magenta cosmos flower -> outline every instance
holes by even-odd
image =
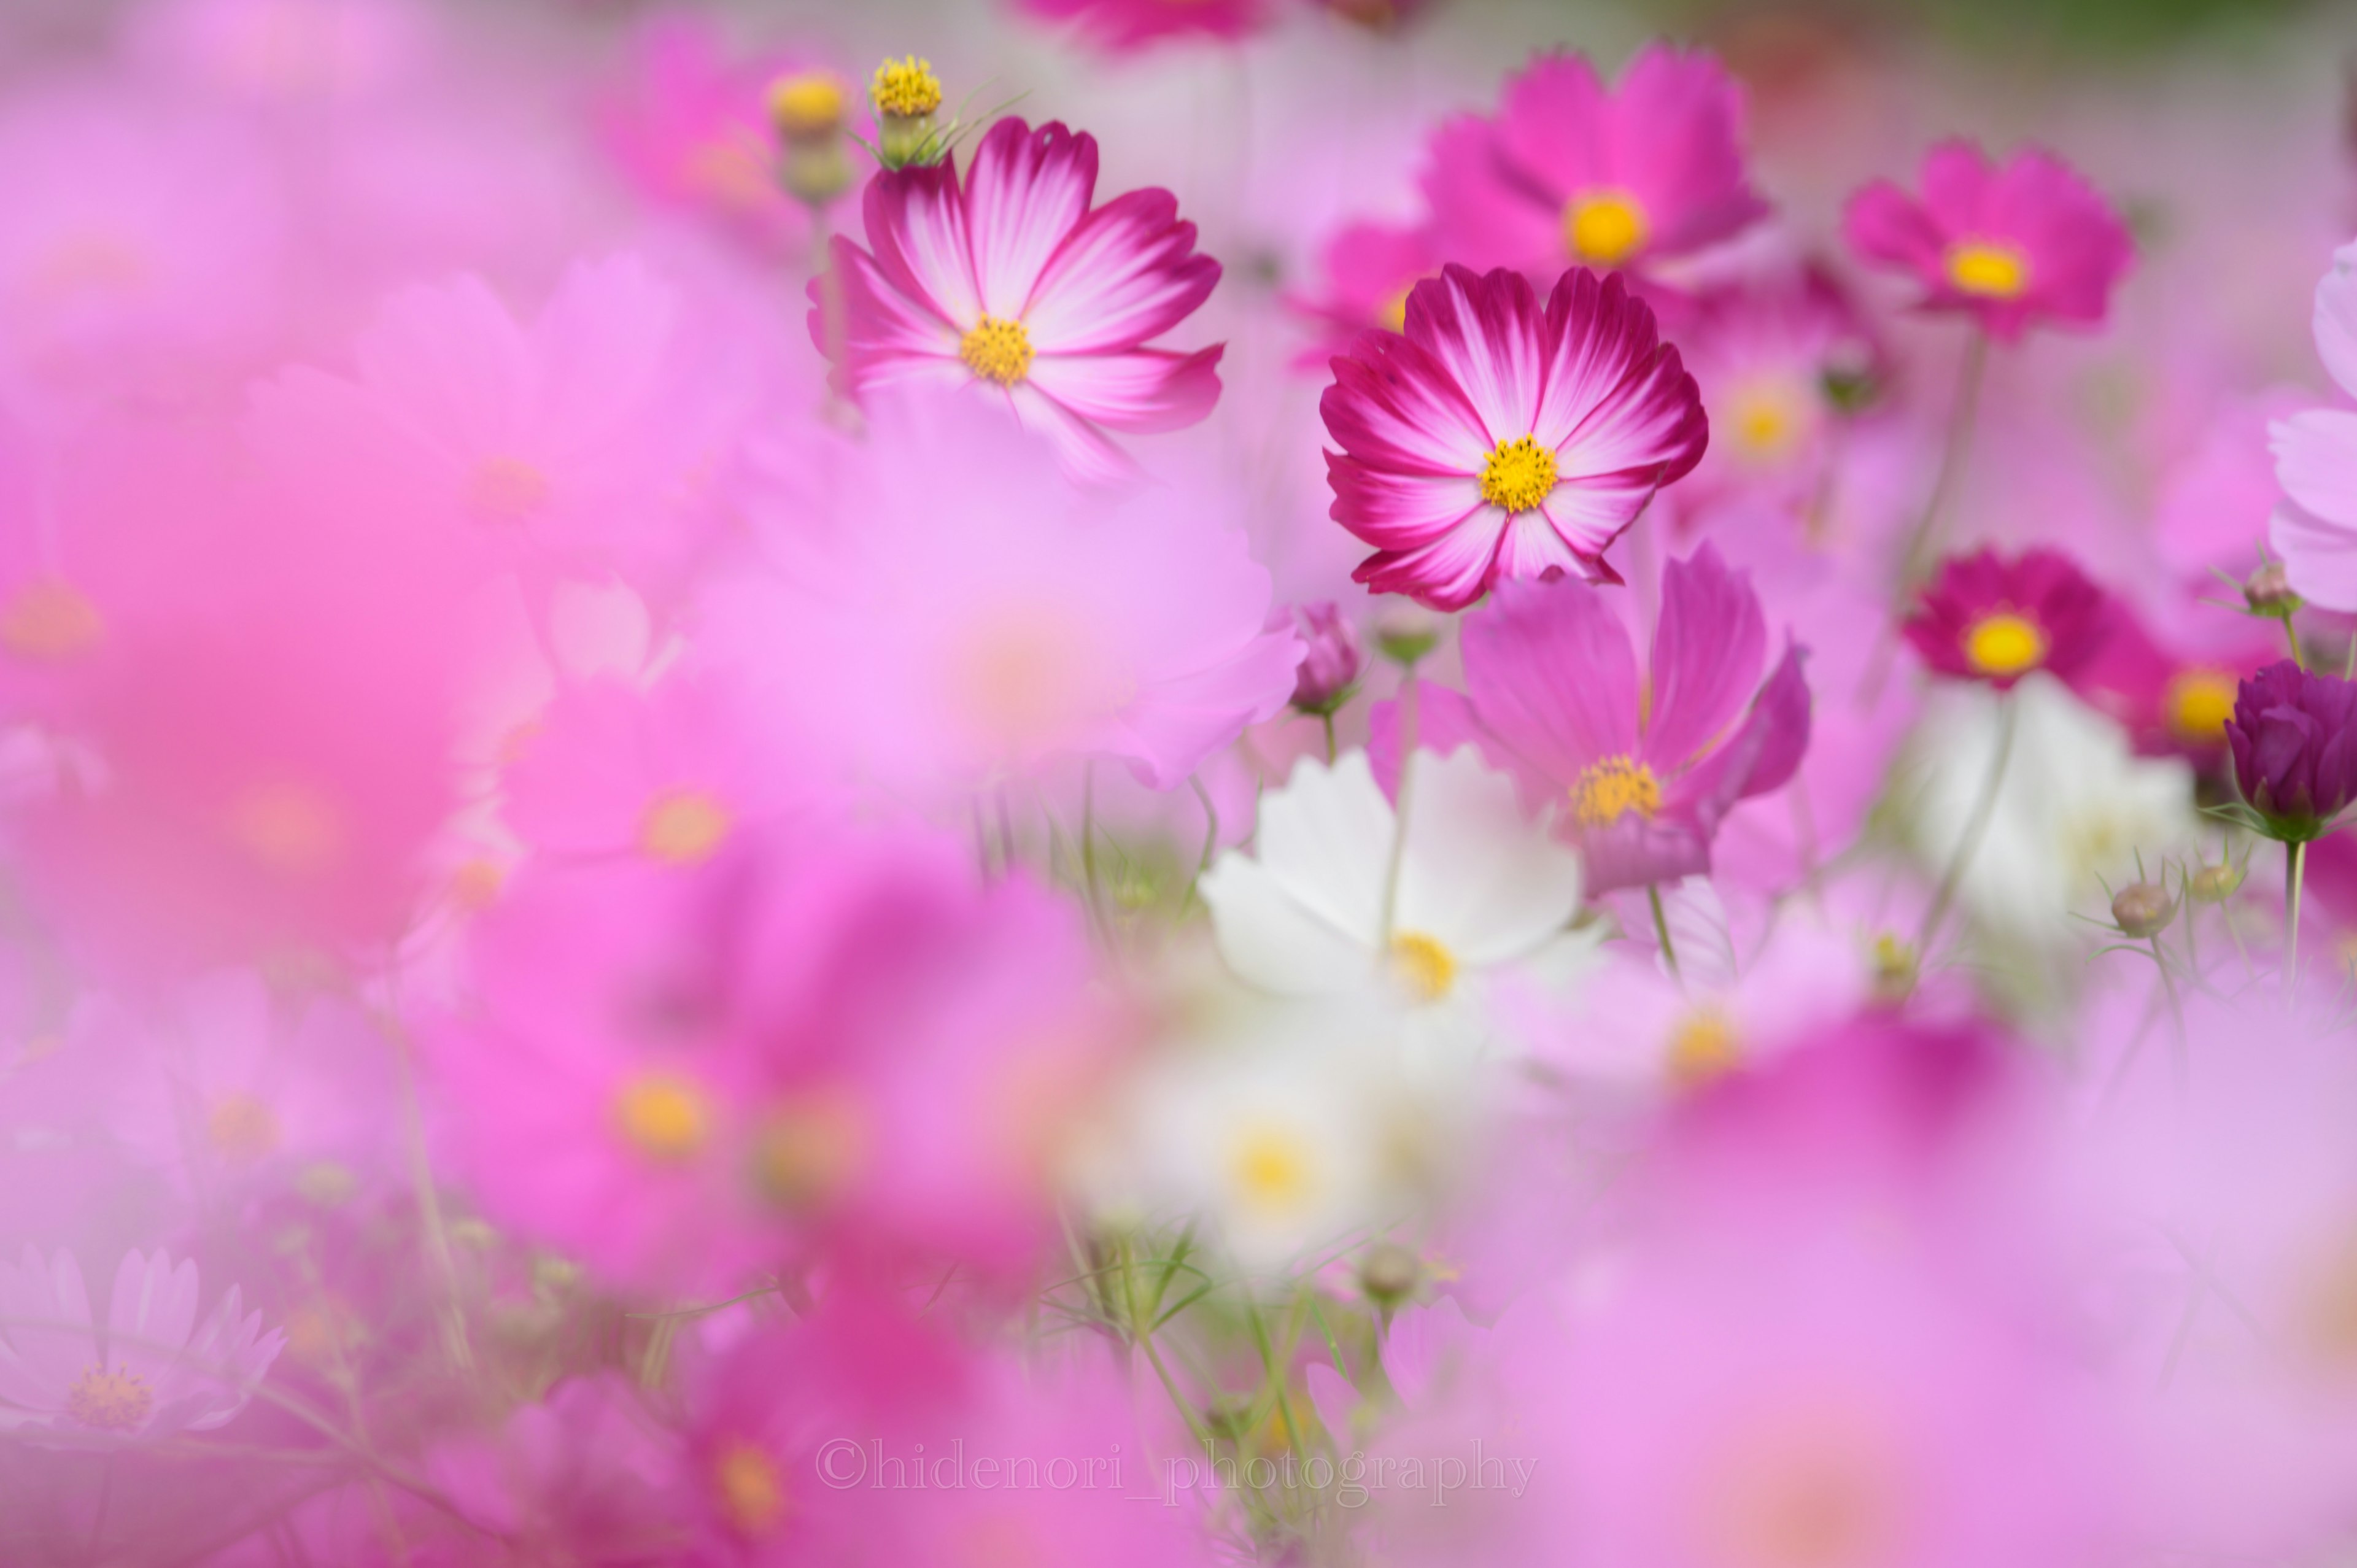
[[[1652,311],[1620,283],[1581,269],[1564,274],[1542,310],[1527,279],[1503,269],[1481,276],[1454,264],[1410,291],[1403,334],[1370,332],[1333,364],[1336,379],[1322,396],[1321,413],[1342,453],[1328,453],[1333,519],[1378,550],[1352,574],[1378,592],[1407,593],[1435,609],[1464,607],[1502,578],[1549,578],[1568,573],[1591,581],[1620,581],[1600,555],[1643,509],[1658,487],[1691,471],[1706,446],[1707,424],[1695,386],[1674,348],[1660,343]]]
[[[1848,242],[1866,259],[1914,274],[1925,287],[1925,309],[1970,312],[1991,337],[2011,342],[2034,320],[2095,327],[2105,317],[2112,290],[2133,263],[2133,242],[2125,225],[2095,190],[2077,173],[2049,152],[2027,150],[1999,169],[1969,142],[1953,141],[1933,147],[1923,161],[1920,200],[1886,180],[1868,185],[1852,199],[1844,220]]]
[[[1160,188],[1132,191],[1093,207],[1099,155],[1094,138],[1052,123],[1036,129],[1007,118],[983,137],[963,182],[952,162],[879,173],[863,199],[866,251],[839,236],[833,241],[834,271],[810,284],[810,332],[850,391],[911,381],[972,386],[1006,400],[1026,425],[1051,436],[1069,472],[1092,482],[1120,477],[1131,468],[1112,435],[1181,428],[1204,419],[1218,398],[1221,345],[1187,354],[1145,346],[1191,315],[1220,279],[1219,263],[1194,253],[1195,226],[1178,219],[1175,197]],[[831,322],[833,281],[840,280],[842,320]]]
[[[1741,148],[1742,102],[1738,87],[1714,59],[1655,44],[1637,55],[1611,91],[1584,56],[1543,54],[1508,85],[1498,118],[1461,117],[1441,129],[1433,143],[1423,188],[1449,253],[1477,265],[1507,265],[1544,275],[1567,263],[1638,268],[1728,239],[1767,213],[1768,206],[1749,185]]]
[[[2005,690],[2034,670],[2045,670],[2069,683],[2084,672],[2109,634],[2112,619],[2108,598],[2065,555],[2040,547],[2009,559],[1990,549],[1946,561],[1905,625],[1906,635],[1933,671],[1953,677],[1984,681]]]
[[[2308,672],[2285,660],[2242,682],[2225,733],[2232,754],[2235,779],[2243,797],[2264,820],[2267,835],[2285,842],[2304,843],[2330,831],[2336,818],[2357,798],[2357,684],[2333,676]]]
[[[1424,692],[1418,745],[1443,755],[1469,741],[1516,779],[1526,808],[1547,812],[1583,848],[1591,894],[1709,872],[1711,843],[1723,818],[1739,800],[1780,789],[1797,769],[1810,739],[1810,694],[1801,670],[1802,650],[1790,645],[1764,683],[1768,638],[1760,600],[1747,575],[1727,569],[1714,546],[1706,543],[1691,558],[1668,564],[1648,671],[1641,673],[1628,632],[1602,591],[1585,584],[1502,586],[1494,601],[1466,620],[1461,636],[1466,694],[1434,687]]]
[[[1233,39],[1259,30],[1268,23],[1272,8],[1268,0],[1022,0],[1022,8],[1042,18],[1072,22],[1093,44],[1120,52],[1141,48],[1180,35]]]

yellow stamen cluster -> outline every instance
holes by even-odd
[[[887,59],[877,67],[871,82],[870,101],[877,114],[913,118],[935,113],[942,102],[942,87],[928,61],[912,55],[899,60]]]
[[[1278,1215],[1297,1211],[1306,1205],[1315,1187],[1311,1159],[1297,1135],[1282,1127],[1264,1126],[1248,1129],[1233,1144],[1231,1161],[1231,1176],[1240,1197],[1250,1209],[1265,1214]]]
[[[279,1145],[280,1131],[277,1118],[268,1104],[249,1094],[230,1094],[213,1103],[206,1120],[209,1141],[225,1160],[232,1164],[249,1164],[267,1156]]]
[[[2170,680],[2166,695],[2166,712],[2169,730],[2179,739],[2191,744],[2214,745],[2223,742],[2225,724],[2233,717],[2238,685],[2234,675],[2212,669],[2190,669],[2179,672]]]
[[[2002,609],[1979,618],[1965,631],[1963,647],[1967,661],[1980,673],[2002,678],[2018,675],[2043,662],[2049,646],[2044,632],[2032,621],[2015,612]]]
[[[2031,268],[2028,258],[2018,248],[2000,242],[1975,241],[1954,244],[1945,255],[1945,268],[1949,280],[1960,292],[1984,298],[2005,300],[2016,299],[2029,287]]]
[[[961,338],[960,356],[975,375],[1003,386],[1012,386],[1025,378],[1034,355],[1024,325],[1019,321],[985,316]]]
[[[91,1365],[68,1392],[65,1413],[84,1426],[104,1431],[125,1432],[135,1430],[145,1421],[154,1405],[153,1394],[140,1377],[123,1367],[110,1372],[101,1365]]]
[[[343,818],[335,802],[316,788],[292,781],[258,784],[241,792],[230,805],[225,824],[229,838],[269,872],[290,879],[307,879],[327,874],[342,860],[346,843]]]
[[[705,792],[688,790],[662,794],[648,807],[640,824],[640,846],[649,857],[666,865],[683,867],[699,865],[709,859],[726,841],[733,824],[731,815],[720,802]]]
[[[767,95],[767,104],[772,122],[781,134],[792,140],[827,135],[840,129],[845,116],[847,94],[842,82],[830,72],[814,70],[780,77],[770,83]]]
[[[1727,1074],[1738,1064],[1738,1038],[1734,1026],[1724,1013],[1714,1007],[1705,1007],[1687,1015],[1677,1026],[1669,1042],[1666,1065],[1670,1079],[1681,1087],[1694,1088]]]
[[[848,1185],[865,1161],[868,1141],[866,1121],[857,1102],[846,1094],[823,1092],[783,1106],[771,1113],[760,1132],[755,1152],[755,1179],[763,1196],[782,1208],[802,1214],[822,1208]]]
[[[1622,754],[1604,759],[1584,769],[1570,789],[1577,822],[1584,827],[1607,827],[1631,812],[1650,821],[1662,808],[1661,782],[1649,766]]]
[[[1610,267],[1621,264],[1641,249],[1649,236],[1650,225],[1641,207],[1626,192],[1593,191],[1575,199],[1566,209],[1564,223],[1566,244],[1573,257],[1596,266]]]
[[[1415,998],[1427,1003],[1444,999],[1452,991],[1458,965],[1449,949],[1436,939],[1423,932],[1400,931],[1392,938],[1391,959],[1394,972]]]
[[[26,585],[0,606],[0,648],[21,659],[40,663],[63,663],[84,656],[95,650],[104,636],[103,621],[90,600],[61,580],[43,579]]]
[[[1555,454],[1539,445],[1534,436],[1526,435],[1500,443],[1485,461],[1479,479],[1482,499],[1512,514],[1525,512],[1538,507],[1555,489],[1558,478]]]
[[[673,1164],[691,1158],[703,1148],[709,1133],[709,1115],[705,1097],[697,1086],[676,1075],[656,1072],[643,1075],[626,1084],[615,1099],[614,1109],[617,1127],[630,1145],[651,1160]]]
[[[759,1447],[739,1440],[725,1445],[713,1462],[713,1477],[724,1514],[739,1533],[752,1538],[772,1532],[788,1509],[783,1479],[776,1462]]]

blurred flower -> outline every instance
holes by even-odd
[[[1299,369],[1324,370],[1333,356],[1349,352],[1361,334],[1372,328],[1396,333],[1404,330],[1408,295],[1415,284],[1437,273],[1440,262],[1429,226],[1354,222],[1340,229],[1328,241],[1322,252],[1323,290],[1314,296],[1287,296],[1288,306],[1318,328],[1319,339],[1298,358]]]
[[[2042,670],[2069,683],[2081,676],[2110,634],[2113,611],[2102,591],[2063,553],[2039,546],[2008,558],[1992,548],[1946,560],[1903,627],[1907,637],[1932,671],[1954,678],[1982,681],[2004,691],[2033,671]]]
[[[2134,262],[2134,245],[2126,225],[2078,174],[2049,153],[2029,149],[1997,168],[1970,142],[1951,141],[1932,148],[1923,160],[1920,201],[1886,179],[1867,186],[1852,199],[1844,221],[1849,242],[1865,259],[1915,274],[1925,289],[1924,309],[1967,312],[1995,339],[2012,342],[2033,322],[2096,327],[2105,319],[2112,291]]]
[[[1579,859],[1524,820],[1511,779],[1487,768],[1469,746],[1447,756],[1422,757],[1415,772],[1404,835],[1362,753],[1353,752],[1330,769],[1311,757],[1299,761],[1286,788],[1262,798],[1254,855],[1232,851],[1221,856],[1200,886],[1222,955],[1232,970],[1254,985],[1283,994],[1352,993],[1387,983],[1411,1004],[1434,1004],[1458,998],[1483,971],[1525,958],[1563,936],[1581,900]],[[1396,839],[1401,842],[1395,904],[1386,908],[1386,875]]]
[[[2357,610],[2357,412],[2343,406],[2297,413],[2270,425],[2277,478],[2287,498],[2272,516],[2268,537],[2281,557],[2287,587],[2316,604],[2343,611]],[[2312,333],[2319,359],[2341,392],[2357,398],[2357,242],[2336,251],[2332,267],[2316,285]]]
[[[1355,690],[1367,662],[1357,631],[1332,601],[1294,606],[1289,618],[1306,649],[1290,703],[1304,713],[1330,715]]]
[[[1767,213],[1767,204],[1750,188],[1743,162],[1740,89],[1713,58],[1656,43],[1640,51],[1609,91],[1583,54],[1541,54],[1508,83],[1501,110],[1494,121],[1467,115],[1448,123],[1433,138],[1424,187],[1446,258],[1479,268],[1507,266],[1544,278],[1566,265],[1642,269],[1728,239]]]
[[[1132,471],[1113,435],[1178,429],[1204,419],[1218,398],[1220,346],[1184,354],[1145,346],[1193,314],[1220,278],[1219,263],[1194,253],[1195,226],[1179,220],[1169,191],[1148,188],[1092,207],[1099,156],[1095,138],[1052,123],[1036,129],[1008,117],[984,134],[963,182],[952,162],[881,173],[868,185],[863,206],[867,250],[839,235],[832,242],[833,272],[810,285],[812,337],[851,392],[908,382],[978,387],[1007,402],[1026,426],[1049,437],[1074,478],[1102,483]]]
[[[1713,545],[1667,567],[1648,672],[1641,679],[1632,645],[1602,591],[1585,584],[1509,585],[1464,623],[1465,697],[1437,688],[1424,693],[1418,744],[1441,751],[1469,739],[1517,779],[1526,810],[1537,811],[1567,800],[1557,828],[1581,845],[1590,894],[1708,872],[1711,841],[1727,812],[1741,800],[1777,789],[1792,777],[1809,744],[1809,700],[1798,648],[1789,647],[1763,683],[1768,639],[1760,602],[1746,575],[1727,570]],[[1379,714],[1379,738],[1395,746],[1396,717]]]
[[[1582,271],[1565,273],[1542,308],[1526,279],[1501,269],[1482,276],[1453,264],[1410,292],[1404,334],[1369,334],[1334,365],[1336,379],[1320,400],[1326,424],[1343,452],[1328,456],[1334,519],[1378,551],[1352,573],[1377,592],[1407,593],[1434,609],[1461,609],[1501,581],[1571,575],[1592,581],[1619,581],[1601,555],[1663,486],[1692,470],[1708,440],[1704,409],[1675,349],[1659,343],[1652,310],[1614,279]]]
[[[1042,18],[1073,21],[1085,38],[1104,48],[1124,51],[1142,48],[1168,39],[1193,35],[1232,39],[1260,29],[1271,15],[1269,0],[1018,0],[1023,8]]]
[[[2235,782],[2244,800],[2256,812],[2268,837],[2300,843],[2322,835],[2357,796],[2357,684],[2333,676],[2306,671],[2287,660],[2269,666],[2241,682],[2225,731],[2233,759]]]
[[[18,1268],[0,1263],[0,1430],[44,1445],[109,1448],[219,1427],[242,1412],[285,1343],[283,1332],[262,1333],[259,1312],[241,1316],[241,1293],[232,1285],[200,1326],[197,1322],[199,1275],[193,1261],[173,1262],[166,1252],[126,1254],[116,1273],[104,1326],[94,1318],[75,1258],[62,1250],[48,1262],[29,1245]]]
[[[673,1446],[639,1391],[619,1372],[565,1378],[539,1400],[515,1409],[494,1431],[459,1431],[438,1441],[426,1455],[425,1471],[467,1520],[484,1530],[532,1539],[536,1546],[565,1551],[591,1563],[653,1557],[677,1535],[678,1522],[667,1484],[677,1463]]]

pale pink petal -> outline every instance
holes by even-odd
[[[2357,528],[2357,412],[2317,408],[2273,424],[2270,430],[2278,481],[2292,501],[2321,520]]]
[[[390,299],[355,345],[356,361],[364,381],[421,427],[421,432],[447,450],[473,453],[505,448],[522,437],[540,388],[530,343],[505,308],[480,279],[466,275],[446,285],[412,287]]]
[[[1096,209],[1068,234],[1047,263],[1021,314],[1036,352],[1103,352],[1135,348],[1178,324],[1206,299],[1222,274],[1218,262],[1194,253],[1195,226],[1177,219],[1176,199],[1168,191],[1151,188],[1126,193]]]
[[[1678,768],[1688,765],[1703,748],[1722,737],[1755,693],[1765,660],[1766,629],[1760,602],[1747,575],[1727,570],[1715,545],[1706,542],[1689,559],[1671,562],[1663,574],[1662,607],[1652,640],[1651,718],[1644,742],[1645,751],[1657,767]]]
[[[2313,330],[2319,357],[2335,381],[2350,395],[2357,398],[2357,242],[2342,247],[2334,253],[2332,269],[2319,282],[2314,298]]]
[[[111,1363],[127,1366],[153,1385],[179,1362],[196,1317],[199,1294],[198,1268],[192,1260],[182,1260],[176,1268],[167,1253],[159,1251],[147,1258],[134,1251],[123,1259],[113,1282],[107,1331]]]
[[[1020,119],[1007,118],[994,125],[976,149],[965,180],[965,213],[982,310],[996,318],[1012,320],[1022,315],[1049,259],[1088,212],[1097,174],[1098,154],[1094,139],[1051,122],[1032,132]]]
[[[1504,518],[1495,508],[1483,507],[1431,542],[1413,549],[1382,551],[1361,563],[1353,572],[1354,580],[1367,585],[1372,591],[1406,593],[1436,609],[1455,610],[1471,604],[1487,588],[1494,574],[1496,550]]]
[[[1472,406],[1433,355],[1400,335],[1371,332],[1361,336],[1351,355],[1333,361],[1335,381],[1321,396],[1320,412],[1330,434],[1351,456],[1378,467],[1424,474],[1462,476],[1478,474],[1495,446]]]
[[[982,386],[985,395],[1003,395],[1024,427],[1049,439],[1065,473],[1076,482],[1090,486],[1116,486],[1132,480],[1139,473],[1135,461],[1108,438],[1100,427],[1069,409],[1027,381],[1001,392],[994,386]]]
[[[1211,413],[1222,389],[1216,370],[1223,350],[1218,346],[1188,355],[1152,349],[1135,349],[1125,353],[1037,355],[1027,378],[1040,392],[1075,415],[1113,430],[1141,433],[1173,430],[1197,424]]]
[[[1405,337],[1431,354],[1469,401],[1487,439],[1481,457],[1495,445],[1535,434],[1547,370],[1541,308],[1526,278],[1502,270],[1481,275],[1451,264],[1437,278],[1422,281],[1412,289],[1406,306]]]
[[[1587,560],[1556,527],[1544,508],[1513,516],[1505,526],[1498,553],[1498,571],[1501,577],[1525,580],[1539,580],[1555,572],[1587,580],[1593,575]]]
[[[867,186],[864,200],[864,220],[868,244],[882,275],[891,286],[962,330],[971,328],[983,314],[967,230],[963,200],[952,168],[946,161],[940,166],[909,167],[878,174]]]
[[[1481,498],[1478,481],[1467,476],[1429,476],[1389,472],[1329,453],[1329,479],[1335,494],[1332,515],[1358,537],[1381,549],[1401,550],[1419,547],[1449,532],[1479,511],[1490,513],[1484,526],[1495,527],[1504,514]]]
[[[2273,550],[2283,559],[2291,587],[2307,601],[2329,609],[2357,613],[2357,529],[2322,519],[2289,502],[2277,508],[2270,520],[2269,537]]]
[[[1638,743],[1638,675],[1630,638],[1598,590],[1580,583],[1501,584],[1492,603],[1465,623],[1461,638],[1466,683],[1482,724],[1538,768],[1568,785],[1588,765],[1609,756],[1634,755]]]
[[[539,413],[551,439],[563,447],[593,447],[613,437],[623,422],[643,415],[650,386],[661,372],[679,317],[679,297],[637,257],[627,255],[571,267],[533,328],[530,338],[542,376]]]

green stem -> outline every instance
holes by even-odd
[[[1984,331],[1975,328],[1967,340],[1940,465],[1930,497],[1900,558],[1900,594],[1902,604],[1922,579],[1929,554],[1936,545],[1939,524],[1965,470],[1974,437],[1991,341]]]
[[[1333,713],[1328,712],[1319,715],[1323,730],[1327,762],[1329,767],[1336,761],[1337,756],[1336,732]],[[2357,650],[2357,640],[2352,640],[2352,649]]]
[[[1389,962],[1411,806],[1412,769],[1417,737],[1418,687],[1413,664],[1407,667],[1398,703],[1399,722],[1399,765],[1394,803],[1395,828],[1383,886],[1379,962]]]
[[[2301,643],[2298,638],[2292,615],[2287,613],[2282,616],[2282,623],[2286,631],[2292,658],[2297,667],[2305,671],[2307,668]]]
[[[1961,879],[1973,858],[1993,816],[2012,747],[2017,725],[2018,703],[2010,692],[1999,694],[2000,712],[1998,736],[1991,765],[1975,804],[1940,881],[1919,933],[1916,950],[1928,961],[1932,950],[1932,943],[1960,886]]]
[[[1205,838],[1194,875],[1188,886],[1179,912],[1182,918],[1191,908],[1201,876],[1207,873],[1216,850],[1220,826],[1218,814],[1211,797],[1197,775],[1190,775],[1189,781],[1206,815],[1207,822]]]
[[[2294,842],[2287,844],[2287,872],[2286,897],[2287,921],[2285,972],[2285,991],[2287,998],[2292,997],[2296,985],[2301,897],[2304,876],[2305,842]]]
[[[2156,933],[2147,939],[2162,983],[2170,1013],[2173,1028],[2172,1069],[2177,1090],[2181,1098],[2188,1087],[2188,1071],[2189,1042],[2181,1001],[2168,962]]]
[[[1665,910],[1656,885],[1648,883],[1646,891],[1653,922],[1662,952],[1674,977],[1682,977],[1665,916]]]

